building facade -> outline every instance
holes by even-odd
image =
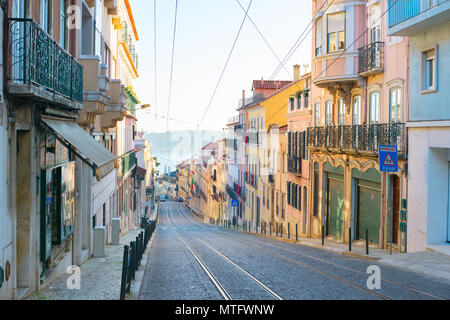
[[[447,49],[450,49],[450,1],[439,0],[427,1],[414,1],[400,2],[386,1],[387,5],[392,6],[387,19],[387,35],[394,39],[409,39],[409,51],[398,60],[402,63],[407,59],[410,73],[409,81],[404,93],[405,99],[409,99],[409,117],[404,119],[407,123],[409,152],[408,181],[407,191],[409,196],[403,209],[406,214],[408,247],[408,252],[423,251],[430,247],[439,249],[441,245],[448,245],[450,238],[449,184],[450,114],[447,95],[450,85],[445,79],[446,73],[449,69],[450,56]]]
[[[404,57],[408,55],[407,38],[391,38],[386,35],[386,1],[370,1],[364,2],[336,1],[324,12],[318,10],[321,5],[320,1],[313,1],[313,16],[317,23],[313,32],[313,55],[311,97],[315,125],[308,130],[308,146],[310,150],[310,174],[312,185],[311,235],[317,237],[323,234],[344,242],[366,239],[380,248],[388,248],[392,239],[393,246],[399,250],[405,250],[404,233],[400,227],[400,210],[406,198],[406,161],[407,157],[405,121],[408,117],[408,97],[405,93],[408,81],[408,65]],[[380,145],[397,146],[399,154],[399,172],[392,175],[380,172],[378,149]]]

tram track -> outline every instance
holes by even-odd
[[[314,267],[308,264],[303,263],[282,254],[280,254],[280,250],[286,253],[287,252],[291,254],[318,262],[356,274],[367,276],[367,274],[358,270],[327,261],[323,259],[299,252],[295,250],[291,250],[286,248],[268,243],[268,241],[264,241],[251,239],[250,235],[236,232],[232,235],[228,232],[223,230],[215,226],[211,226],[211,228],[215,228],[214,232],[218,232],[235,241],[235,234],[241,239],[248,241],[257,246],[260,250],[284,260],[319,273],[367,292],[380,298],[386,300],[393,300],[393,298],[383,294],[378,293],[365,287],[359,285],[347,280]],[[381,282],[399,288],[437,300],[447,300],[447,299],[434,294],[387,279],[381,279]],[[181,214],[192,223],[203,226],[209,226],[198,221],[183,207],[178,207]],[[267,246],[278,251],[278,252],[266,249]]]
[[[185,246],[198,263],[207,276],[224,300],[233,300],[232,295],[226,290],[224,285],[219,281],[217,276],[213,274],[210,267],[207,264],[200,256],[201,254],[194,249],[192,243],[189,244],[183,236],[174,228],[177,237]],[[263,283],[244,269],[216,249],[197,237],[196,237],[188,231],[184,231],[192,235],[197,240],[206,248],[218,256],[230,266],[232,267],[232,270],[236,270],[263,290],[274,299],[278,300],[282,300],[284,299]],[[169,208],[165,208],[165,211],[168,221],[178,228],[182,228],[176,221]]]

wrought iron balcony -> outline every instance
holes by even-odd
[[[358,69],[358,73],[363,76],[366,76],[374,74],[383,72],[384,62],[384,42],[375,42],[359,49],[358,64],[359,68]]]
[[[45,100],[49,100],[53,102],[67,104],[56,97],[52,97],[52,94],[57,94],[64,98],[80,102],[80,104],[83,100],[83,67],[32,19],[9,18],[9,38],[8,51],[9,55],[8,59],[8,80],[14,94],[33,95]],[[18,89],[22,85],[28,85],[27,89]]]
[[[358,153],[378,154],[378,147],[381,145],[393,145],[398,147],[399,154],[405,155],[406,151],[406,137],[405,124],[401,123],[393,124],[356,125],[340,126],[312,127],[308,128],[308,144],[309,148],[319,150],[327,150],[331,152],[344,152],[349,153],[353,152]]]

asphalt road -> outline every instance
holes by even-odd
[[[399,300],[403,299],[426,300],[450,299],[450,282],[375,262],[358,259],[323,250],[275,240],[206,224],[199,222],[183,204],[172,202],[161,203],[160,220],[154,238],[139,295],[141,300],[312,300]],[[367,284],[369,276],[366,269],[373,265],[378,266],[380,271],[380,289],[368,289]]]

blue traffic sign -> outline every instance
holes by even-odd
[[[239,201],[237,200],[232,200],[232,207],[239,207]]]
[[[379,157],[380,171],[383,172],[398,172],[398,150],[397,146],[379,146]]]

